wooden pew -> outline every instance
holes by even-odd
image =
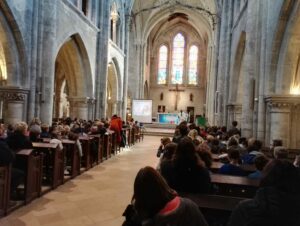
[[[92,141],[96,143],[94,143],[97,147],[97,152],[95,157],[93,152],[92,154],[92,150],[90,150],[91,156],[91,166],[92,168],[94,163],[97,164],[101,163],[103,161],[104,153],[106,153],[105,141],[105,135],[95,134],[97,135],[88,135],[93,138],[95,139]]]
[[[55,188],[60,185],[63,184],[64,180],[64,150],[59,150],[58,148],[58,144],[49,143],[45,143],[33,142],[32,144],[34,148],[35,149],[45,154],[44,156],[45,162],[43,169],[44,167],[44,172],[46,176],[49,176],[48,174],[50,173],[50,185],[52,189]],[[42,192],[42,193],[47,191],[46,190]]]
[[[107,159],[111,157],[112,146],[111,133],[105,133],[104,136],[103,157]]]
[[[133,126],[131,129],[131,145],[134,145],[135,143],[135,129]]]
[[[0,216],[4,216],[7,214],[8,210],[8,205],[10,197],[10,190],[11,172],[11,165],[6,165],[8,166],[0,166]]]
[[[112,130],[108,130],[108,133],[110,133],[110,137],[111,147],[110,156],[108,157],[111,157],[111,153],[116,154],[117,154],[118,149],[118,145],[116,132]]]
[[[80,157],[78,149],[74,140],[64,139],[61,140],[64,147],[65,159],[67,160],[63,162],[66,164],[64,168],[68,167],[68,163],[70,163],[71,170],[70,174],[71,178],[73,178],[80,174]],[[64,176],[64,182],[70,179],[70,178],[65,175]]]
[[[209,209],[218,210],[232,211],[237,205],[240,201],[247,200],[246,198],[238,197],[225,196],[206,194],[200,194],[184,193],[180,193],[180,196],[191,199],[193,201],[201,208]]]
[[[251,173],[256,171],[255,165],[251,164],[244,164],[240,165],[241,168],[248,173]],[[213,173],[218,173],[220,168],[224,165],[223,163],[219,162],[213,161],[211,166],[210,168]]]
[[[43,158],[43,154],[37,152],[32,149],[23,149],[16,153],[16,166],[20,167],[21,170],[25,172],[24,196],[25,205],[26,204],[30,202],[41,194],[42,181],[42,177],[43,173],[42,174]]]
[[[218,195],[202,194],[196,194],[185,193],[179,195],[186,198],[188,198],[197,204],[201,210],[201,211],[205,217],[209,225],[227,225],[227,223],[231,214],[231,213],[235,208],[241,201],[247,200],[248,199],[238,197],[222,196]]]
[[[132,138],[132,128],[128,128],[128,138],[127,142],[129,147],[133,145]]]
[[[252,198],[254,195],[256,191],[259,186],[260,181],[255,179],[250,179],[246,177],[237,176],[233,176],[217,174],[211,174],[211,183],[216,185],[217,187],[217,194],[222,195],[239,197],[243,197]]]
[[[92,142],[94,141],[95,137],[91,136],[80,136],[79,139],[82,144],[83,158],[83,165],[85,168],[86,171],[92,167],[92,158],[91,154]],[[99,136],[100,138],[100,135]]]

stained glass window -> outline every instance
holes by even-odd
[[[189,54],[189,67],[188,80],[188,84],[193,85],[197,85],[197,70],[198,52],[198,47],[194,45],[190,47]]]
[[[159,58],[158,75],[158,84],[166,84],[167,72],[167,66],[168,54],[168,50],[166,46],[164,45],[160,47],[159,52]]]
[[[182,84],[183,82],[183,78],[184,58],[184,51],[185,41],[184,36],[180,33],[178,33],[175,37],[173,41],[173,46],[172,65],[172,76],[171,80],[172,84]]]

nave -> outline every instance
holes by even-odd
[[[0,226],[102,226],[120,226],[124,220],[122,214],[125,208],[130,201],[132,196],[134,179],[139,169],[147,165],[155,167],[157,163],[156,152],[160,141],[160,137],[145,136],[143,141],[136,144],[100,164],[72,180],[67,182],[56,189],[29,204],[15,211],[6,217],[0,220]]]

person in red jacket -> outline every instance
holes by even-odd
[[[110,126],[110,130],[113,130],[116,134],[117,138],[117,142],[119,143],[121,142],[121,138],[122,124],[122,119],[116,115],[113,115],[111,119]]]

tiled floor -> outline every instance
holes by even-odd
[[[0,220],[0,226],[120,226],[124,220],[122,214],[125,208],[130,201],[133,189],[133,182],[137,172],[142,167],[148,165],[155,167],[158,161],[156,157],[156,151],[160,142],[160,137],[154,137],[146,136],[142,142],[136,144],[130,148],[117,155],[70,181],[59,187],[55,190],[34,201],[28,205],[21,208],[12,213],[8,216]]]

